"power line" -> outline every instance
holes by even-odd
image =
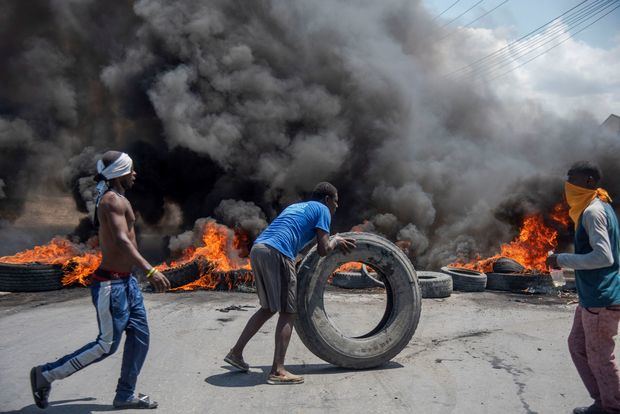
[[[442,29],[449,25],[460,18],[466,14],[474,8],[483,2],[485,0],[480,0],[472,6],[456,17],[451,20],[440,27],[440,29]]]
[[[545,27],[579,7],[585,3],[590,0],[584,0],[572,8],[568,10],[559,16],[542,25],[505,46],[497,50],[490,54],[478,59],[475,61],[452,72],[447,74],[446,77],[456,73],[466,69],[486,60],[491,57],[499,53],[517,43],[523,40],[533,34],[536,33]]]
[[[483,64],[474,65],[466,72],[455,77],[467,77],[477,75],[486,72],[491,72],[496,69],[504,67],[519,58],[531,53],[574,29],[611,5],[618,0],[596,0],[594,4],[588,6],[569,17],[565,22],[552,25],[540,36],[536,36],[532,37],[526,41],[507,49],[488,60]]]
[[[446,9],[434,17],[432,20],[433,21],[437,20],[440,17],[455,6],[457,4],[462,0],[456,0],[455,2]]]
[[[586,11],[585,9],[568,19],[565,24],[554,28],[540,37],[535,37],[520,45],[513,49],[507,49],[509,55],[504,57],[497,57],[494,62],[487,62],[486,66],[482,64],[466,73],[459,75],[466,78],[481,75],[491,75],[510,65],[515,61],[524,57],[552,42],[559,39],[576,28],[587,22],[618,2],[618,0],[596,0],[600,2]]]
[[[620,4],[615,7],[595,20],[571,35],[557,44],[539,54],[511,69],[501,74],[490,79],[490,80],[494,80],[503,76],[523,66],[541,56],[545,54],[551,50],[559,46],[599,21],[619,8],[620,8]]]
[[[465,28],[469,27],[476,22],[485,17],[500,7],[508,2],[510,0],[504,0],[504,1],[475,19],[463,26],[463,28]],[[440,41],[445,39],[451,36],[457,32],[459,30],[455,29],[439,39]]]
[[[494,11],[500,7],[508,2],[510,0],[504,0],[504,1],[485,13],[477,18],[466,24],[464,27],[469,27],[474,23],[478,21]]]

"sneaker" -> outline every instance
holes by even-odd
[[[37,366],[32,368],[30,372],[30,378],[32,393],[35,403],[39,408],[46,408],[48,405],[48,399],[51,389],[51,383],[46,380],[42,374],[42,370],[41,366]]]

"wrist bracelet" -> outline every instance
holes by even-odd
[[[146,278],[149,278],[157,271],[154,267],[150,269],[146,274]]]

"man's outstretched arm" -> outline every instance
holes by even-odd
[[[336,248],[340,248],[345,254],[350,252],[351,250],[355,248],[355,243],[354,239],[344,238],[338,235],[335,235],[330,239],[329,233],[321,229],[317,228],[316,230],[317,236],[317,246],[318,254],[323,257],[328,254]]]

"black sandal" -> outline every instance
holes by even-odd
[[[243,372],[249,372],[249,366],[241,357],[240,359],[233,355],[230,351],[224,359],[224,361],[234,367]]]
[[[113,404],[114,408],[121,409],[154,409],[158,407],[158,403],[155,401],[151,401],[149,396],[142,394],[138,394],[138,397],[134,397],[132,400],[126,401],[114,401]]]
[[[47,381],[43,384],[39,384],[38,378],[42,377],[41,368],[38,366],[32,368],[30,372],[30,377],[31,387],[33,398],[37,407],[42,408],[47,408],[49,404],[48,399],[51,389],[51,384]]]

